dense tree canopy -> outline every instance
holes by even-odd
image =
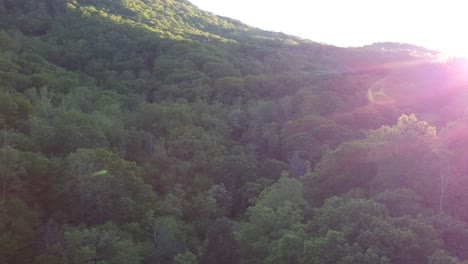
[[[466,60],[438,61],[438,53],[415,46],[397,43],[380,43],[358,48],[340,48],[250,27],[238,21],[204,12],[185,0],[0,0],[0,263],[191,263],[317,263],[446,264],[468,262],[468,223],[467,134],[468,130]]]

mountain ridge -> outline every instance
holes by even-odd
[[[433,51],[407,44],[379,43],[357,48],[342,48],[249,27],[243,23],[204,12],[184,0],[0,0],[0,212],[0,263],[113,263],[117,264],[156,263],[192,264],[199,263],[409,263],[453,264],[468,260],[468,192],[466,157],[468,125],[465,111],[468,100],[465,59],[441,61]]]

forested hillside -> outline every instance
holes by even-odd
[[[402,264],[406,263],[455,264],[468,260],[468,62],[461,59],[445,59],[437,52],[401,43],[379,43],[359,48],[340,48],[254,28],[237,21],[202,11],[185,0],[0,0],[0,263],[75,264],[87,263],[102,264],[167,263],[189,264],[232,263]]]

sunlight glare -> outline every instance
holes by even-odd
[[[321,0],[301,1],[303,0],[278,1],[258,0],[254,1],[246,0],[233,1],[229,0],[190,0],[201,8],[222,15],[237,19],[249,25],[267,30],[279,31],[315,41],[344,47],[368,45],[377,42],[400,42],[412,44],[443,52],[451,56],[463,56],[468,57],[468,39],[465,35],[465,27],[468,23],[468,17],[465,13],[468,8],[468,2],[457,0],[434,0],[418,1],[396,0],[392,1],[374,0],[359,0],[353,1],[331,0],[325,1]]]

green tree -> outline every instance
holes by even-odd
[[[16,191],[21,188],[21,183],[18,178],[18,174],[20,173],[19,160],[19,152],[16,150],[8,147],[0,149],[0,159],[1,161],[0,166],[2,186],[2,202],[5,203],[10,197],[7,195],[10,193],[14,193],[16,188]]]
[[[182,254],[180,253],[174,257],[174,263],[177,264],[196,264],[198,263],[197,258],[192,252],[188,251],[186,253]]]
[[[92,117],[79,112],[67,112],[58,116],[55,125],[56,142],[60,142],[56,147],[56,152],[61,153],[70,153],[80,148],[101,147],[105,147],[108,143],[99,124]]]
[[[269,255],[264,262],[268,263],[300,263],[302,257],[304,252],[304,240],[305,234],[302,229],[298,235],[296,232],[289,232],[279,239],[272,242]]]
[[[433,255],[429,257],[429,261],[428,264],[443,264],[441,263],[448,264],[456,264],[461,262],[456,258],[449,255],[447,255],[447,253],[441,250],[437,250]]]
[[[27,205],[24,201],[14,198],[10,198],[9,200],[0,202],[0,261],[4,263],[31,263],[33,258],[36,253],[34,248],[33,241],[37,235],[37,231],[40,221],[39,212]]]
[[[347,244],[343,233],[332,230],[329,230],[324,237],[319,238],[307,241],[304,244],[304,255],[301,263],[307,263],[311,262],[314,263],[327,264],[338,263],[349,254],[351,250],[351,246]]]
[[[150,242],[150,246],[146,257],[147,261],[158,262],[169,262],[177,255],[185,251],[187,247],[186,226],[183,222],[176,218],[171,216],[155,216],[154,211],[147,211],[143,224],[145,230],[148,235],[148,238]]]
[[[121,159],[115,154],[103,149],[81,149],[76,152],[69,155],[66,160],[68,169],[67,173],[68,181],[64,183],[64,191],[74,194],[68,197],[79,206],[75,209],[70,209],[77,221],[88,223],[102,223],[112,219],[117,222],[125,223],[143,217],[146,211],[154,207],[155,195],[150,186],[145,184],[142,179],[139,168],[133,163]]]
[[[37,263],[104,263],[121,264],[126,263],[136,264],[141,263],[140,251],[139,247],[135,244],[127,234],[121,231],[114,225],[110,223],[91,228],[87,228],[67,227],[60,238],[48,245],[46,252],[35,259]]]
[[[221,262],[226,263],[238,263],[239,261],[238,247],[237,242],[234,237],[233,232],[232,222],[225,218],[219,218],[214,221],[212,226],[208,230],[206,236],[206,245],[203,254],[201,255],[200,262],[209,264],[212,263],[217,263]]]

